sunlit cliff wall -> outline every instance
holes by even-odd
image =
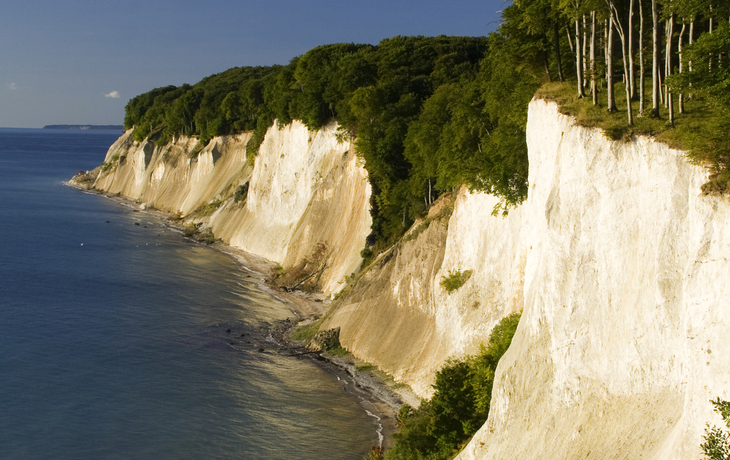
[[[148,141],[135,142],[129,130],[109,150],[106,159],[112,166],[99,175],[93,187],[111,193],[118,193],[143,205],[178,214],[190,220],[201,221],[211,228],[216,237],[232,245],[281,264],[284,269],[293,269],[306,258],[318,271],[317,279],[323,291],[329,293],[341,290],[343,279],[358,268],[371,222],[369,208],[370,187],[364,167],[359,163],[349,142],[338,142],[334,123],[314,133],[300,123],[295,122],[280,129],[275,124],[267,133],[252,166],[247,159],[246,146],[251,134],[214,138],[200,153],[194,154],[197,139],[179,137],[161,148]],[[245,182],[249,185],[246,199],[235,202],[235,190]]]
[[[516,215],[520,251],[525,254],[523,294],[524,311],[514,342],[498,367],[489,419],[461,455],[460,459],[624,459],[701,459],[699,445],[707,421],[718,421],[708,400],[730,396],[730,320],[730,208],[727,198],[701,195],[700,187],[707,179],[706,169],[686,163],[685,155],[643,136],[627,143],[608,141],[599,130],[575,127],[571,118],[558,114],[556,105],[535,100],[530,106],[528,130],[530,196]]]

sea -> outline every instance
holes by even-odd
[[[110,199],[63,185],[78,171],[97,167],[120,132],[0,128],[0,429],[0,459],[362,459],[379,440],[379,424],[361,397],[347,390],[348,382],[326,371],[310,359],[283,352],[266,335],[267,326],[294,315],[288,306],[261,285],[261,277],[223,252],[189,240],[167,226],[163,218]]]

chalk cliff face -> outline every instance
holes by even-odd
[[[232,245],[279,263],[286,270],[311,273],[324,292],[331,293],[341,289],[343,279],[358,268],[371,223],[369,208],[370,187],[364,167],[359,163],[349,142],[338,142],[334,124],[312,133],[301,123],[295,122],[280,129],[274,125],[267,133],[252,168],[247,158],[245,146],[251,134],[215,138],[199,153],[191,155],[197,143],[196,139],[181,137],[160,148],[149,142],[134,142],[131,130],[124,134],[110,149],[105,160],[110,166],[100,174],[93,186],[97,189],[120,194],[148,206],[177,214],[210,227],[215,236]],[[248,184],[246,199],[236,202],[235,193],[243,184]]]
[[[709,402],[712,397],[730,397],[730,341],[725,337],[729,328],[730,282],[730,204],[726,198],[701,195],[700,187],[707,179],[707,170],[686,163],[685,154],[643,137],[625,143],[609,141],[599,130],[577,127],[551,103],[532,101],[527,126],[530,167],[528,200],[506,217],[490,215],[497,199],[485,194],[459,191],[450,217],[435,218],[417,237],[400,244],[363,277],[325,323],[341,327],[342,344],[411,385],[421,396],[429,396],[434,373],[449,358],[475,352],[500,318],[514,311],[524,310],[513,345],[498,366],[489,421],[462,452],[460,459],[613,459],[620,458],[685,459],[701,458],[699,446],[706,422],[720,423]],[[472,270],[471,279],[449,295],[438,282],[452,270]]]
[[[502,317],[522,309],[525,254],[519,245],[519,209],[511,213],[508,219],[490,216],[498,200],[487,194],[471,194],[463,188],[458,194],[454,203],[440,202],[430,211],[429,224],[422,222],[416,223],[404,240],[379,259],[344,299],[337,302],[324,327],[340,327],[340,341],[347,349],[391,374],[396,380],[409,384],[419,396],[430,397],[435,374],[448,359],[476,353],[488,337],[491,330]],[[471,275],[464,285],[449,294],[440,282],[453,271],[471,271]]]
[[[530,168],[528,201],[502,223],[513,226],[510,243],[498,238],[492,241],[494,247],[523,254],[523,287],[524,312],[514,342],[498,367],[489,420],[458,458],[464,459],[541,458],[558,459],[589,458],[700,459],[699,445],[706,421],[715,421],[708,399],[730,396],[730,342],[727,338],[730,297],[730,208],[727,198],[701,196],[700,185],[706,181],[706,169],[687,164],[684,154],[642,137],[627,143],[610,142],[599,131],[574,126],[570,118],[558,114],[555,105],[535,100],[529,108],[528,135]]]

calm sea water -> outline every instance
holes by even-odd
[[[283,355],[256,335],[266,323],[293,316],[285,305],[257,287],[257,280],[229,256],[186,240],[153,217],[95,195],[84,193],[61,184],[78,170],[96,167],[119,132],[0,129],[0,394],[0,459],[361,459],[377,441],[374,419],[367,414],[357,397],[343,391],[343,383],[308,360]]]

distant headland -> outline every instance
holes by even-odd
[[[124,129],[123,125],[47,125],[42,128],[45,129],[62,129],[85,130],[112,130],[123,131]]]

